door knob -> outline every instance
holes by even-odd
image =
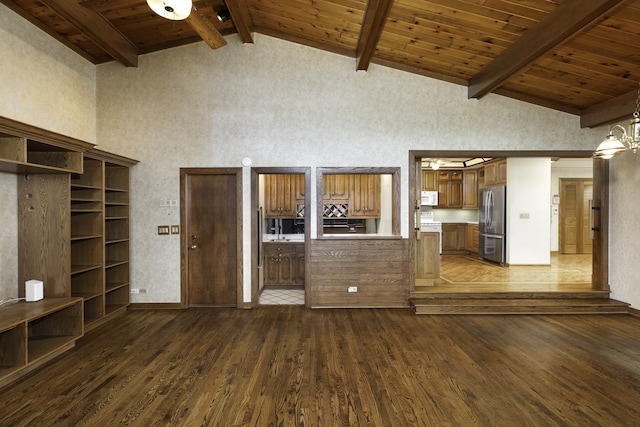
[[[189,249],[190,249],[192,250],[197,248],[197,245],[193,244],[191,244],[190,246],[189,244]]]

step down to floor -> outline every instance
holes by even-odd
[[[416,314],[614,314],[629,314],[629,304],[610,299],[592,298],[544,298],[538,299],[508,298],[420,298],[410,300],[411,306]]]

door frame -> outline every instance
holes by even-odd
[[[409,150],[409,194],[408,201],[409,223],[409,254],[411,269],[409,277],[411,290],[415,290],[415,257],[416,235],[415,229],[416,223],[415,206],[417,194],[417,184],[420,171],[420,162],[422,158],[490,157],[494,158],[511,157],[545,157],[576,158],[592,158],[594,151],[578,150],[501,151],[481,150],[467,150],[463,151],[445,150]],[[608,281],[609,271],[609,260],[608,256],[609,240],[609,164],[608,160],[593,158],[593,195],[594,232],[592,260],[592,290],[610,291],[610,286]]]
[[[251,251],[252,255],[251,259],[251,307],[255,308],[259,307],[259,275],[257,254],[259,253],[260,236],[258,236],[258,232],[263,228],[258,225],[259,174],[303,174],[305,181],[305,193],[304,206],[305,214],[304,218],[305,230],[305,278],[304,282],[305,300],[305,307],[311,307],[311,294],[309,286],[310,247],[311,209],[310,201],[311,187],[311,167],[251,167]]]
[[[237,261],[236,274],[236,288],[237,292],[236,305],[237,308],[242,308],[243,304],[243,224],[242,220],[243,216],[242,189],[242,168],[206,168],[180,168],[180,212],[181,234],[180,240],[181,266],[180,301],[180,308],[188,308],[189,295],[188,276],[189,255],[190,251],[187,248],[190,243],[186,232],[190,226],[187,213],[187,207],[190,202],[189,198],[188,175],[235,175],[236,179],[236,219],[237,223],[236,236],[237,243],[236,256]]]

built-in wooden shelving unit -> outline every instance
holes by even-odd
[[[129,169],[137,161],[94,149],[92,144],[0,117],[0,171],[18,174],[18,250],[19,254],[18,279],[20,284],[31,279],[43,280],[44,299],[36,302],[21,302],[0,308],[0,388],[8,383],[74,346],[77,339],[83,336],[85,330],[98,326],[113,316],[124,312],[129,303]],[[25,297],[24,284],[18,285],[18,297]]]

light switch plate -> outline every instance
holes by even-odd
[[[170,226],[167,225],[157,226],[158,231],[158,235],[169,235],[170,233]]]
[[[179,234],[180,232],[180,226],[178,225],[171,225],[170,232],[173,235]]]

